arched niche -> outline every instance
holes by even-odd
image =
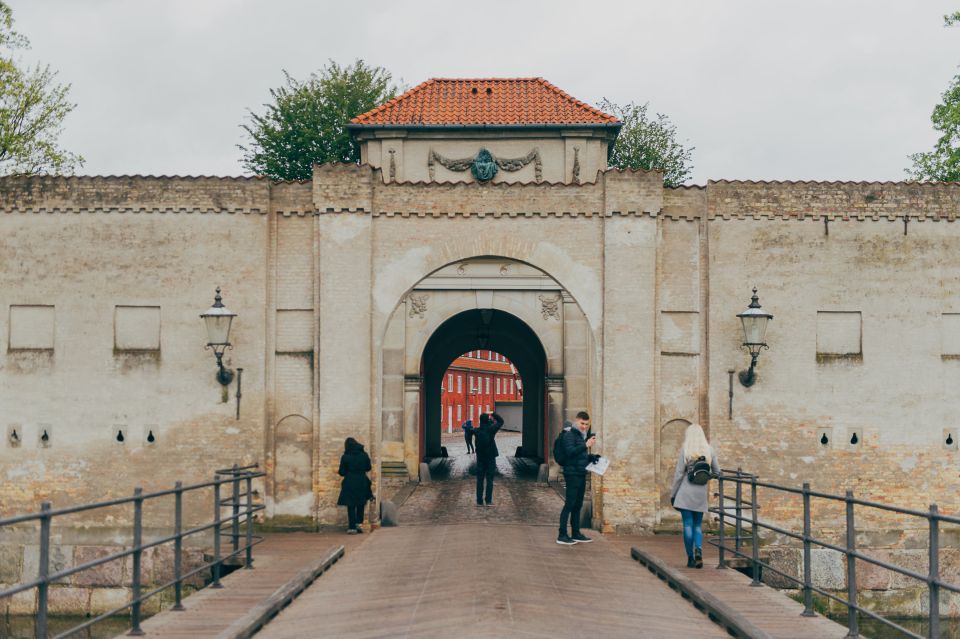
[[[274,515],[312,516],[314,497],[312,488],[313,450],[313,431],[311,421],[301,415],[288,415],[278,422],[275,429],[276,460],[274,474]]]

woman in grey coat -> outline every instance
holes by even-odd
[[[701,426],[694,423],[687,427],[683,444],[675,470],[671,495],[671,503],[681,514],[683,522],[683,540],[688,559],[687,567],[702,568],[702,517],[708,510],[708,484],[698,485],[689,481],[688,474],[698,459],[710,460],[711,469],[714,476],[719,475],[720,470],[716,455],[708,442]]]

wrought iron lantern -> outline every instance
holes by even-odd
[[[232,348],[229,338],[232,321],[237,315],[225,307],[222,302],[221,289],[217,286],[214,304],[205,312],[200,315],[206,326],[208,342],[205,348],[213,350],[217,362],[218,370],[216,378],[221,385],[226,386],[230,384],[234,375],[233,371],[225,368],[222,362],[223,353],[228,348]]]
[[[742,324],[744,339],[742,346],[747,349],[751,356],[751,361],[749,370],[739,372],[739,379],[742,385],[746,387],[752,386],[756,378],[755,370],[759,354],[762,349],[770,349],[765,342],[765,335],[768,323],[774,317],[762,309],[757,294],[757,289],[753,287],[753,294],[748,308],[737,315]]]

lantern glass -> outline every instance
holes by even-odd
[[[744,345],[758,345],[764,343],[765,333],[770,316],[766,314],[741,314],[744,337]]]
[[[209,345],[225,345],[229,344],[229,337],[232,321],[235,316],[233,313],[212,313],[208,311],[203,317],[206,327]],[[217,309],[216,310],[225,312],[225,308]]]

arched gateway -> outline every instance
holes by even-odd
[[[386,463],[402,461],[414,478],[420,461],[440,455],[440,398],[444,371],[457,356],[475,349],[489,349],[504,354],[517,368],[524,387],[521,455],[548,462],[548,440],[557,434],[565,416],[591,406],[591,332],[582,310],[556,280],[535,267],[509,258],[483,256],[450,263],[417,283],[390,316],[383,340],[381,395],[382,412],[380,438]]]

